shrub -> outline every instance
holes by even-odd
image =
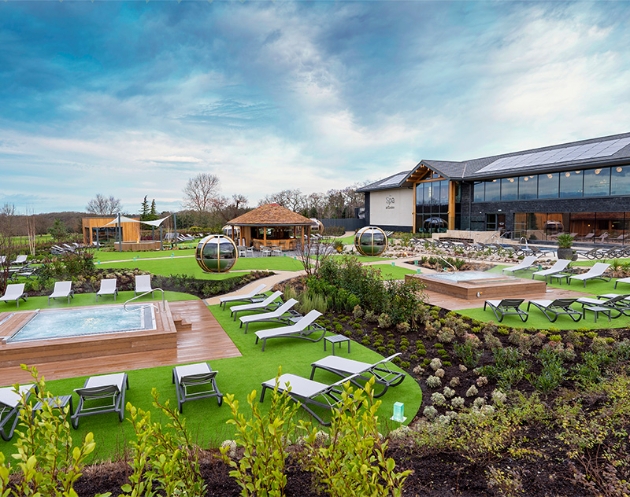
[[[455,335],[454,331],[447,327],[444,327],[439,331],[437,335],[437,339],[439,342],[446,343],[450,343],[455,339]]]
[[[392,319],[391,318],[388,314],[384,313],[382,313],[378,318],[378,327],[383,329],[387,329],[391,327],[392,323]]]
[[[288,448],[296,428],[293,418],[300,405],[292,402],[286,390],[279,394],[277,385],[272,392],[271,404],[267,413],[263,414],[259,411],[256,390],[252,391],[246,399],[251,410],[251,416],[248,420],[239,410],[239,403],[230,393],[224,397],[231,410],[232,418],[227,422],[236,426],[236,443],[245,449],[240,461],[230,459],[225,448],[221,450],[225,462],[233,468],[230,474],[243,490],[241,495],[256,495],[283,496],[287,479],[284,468]]]
[[[471,341],[467,340],[463,344],[455,343],[453,346],[453,350],[455,354],[467,368],[475,368],[477,365],[482,355],[482,351],[478,350]]]
[[[380,437],[378,430],[378,419],[377,412],[381,401],[374,401],[372,388],[374,381],[372,377],[363,389],[353,391],[348,382],[345,386],[340,405],[334,409],[330,432],[330,443],[319,445],[316,441],[316,430],[312,429],[305,441],[306,467],[316,475],[320,485],[325,487],[326,494],[332,497],[361,497],[371,495],[401,497],[402,493],[402,486],[412,471],[395,472],[395,461],[391,458],[386,458],[388,442]],[[308,429],[306,424],[302,423],[303,428]]]
[[[446,398],[443,394],[438,392],[434,392],[431,396],[431,400],[433,404],[434,405],[440,407],[445,405],[446,403]]]
[[[200,472],[197,450],[193,446],[191,438],[185,427],[185,420],[176,409],[171,408],[168,400],[163,404],[159,403],[157,390],[152,388],[153,405],[161,410],[168,420],[166,425],[151,422],[151,413],[135,407],[128,403],[127,407],[137,440],[130,443],[132,448],[132,459],[130,463],[133,471],[129,478],[131,483],[123,485],[123,497],[147,497],[164,493],[167,497],[184,494],[199,495],[205,494],[206,486]]]
[[[440,378],[432,375],[427,378],[426,383],[429,388],[433,388],[433,389],[441,387],[442,383]]]
[[[20,410],[19,417],[20,423],[24,430],[15,432],[18,437],[16,444],[17,453],[12,455],[20,471],[12,483],[13,491],[9,489],[9,468],[4,461],[4,455],[0,453],[0,495],[7,496],[13,492],[14,496],[39,495],[46,496],[61,495],[66,496],[76,495],[74,484],[81,475],[86,459],[94,450],[96,445],[91,432],[87,434],[80,445],[74,446],[68,419],[68,406],[62,414],[45,401],[51,398],[51,394],[47,391],[44,379],[39,377],[36,368],[28,368],[22,364],[22,369],[30,372],[37,387],[36,400],[42,402],[42,409],[34,411],[32,403],[24,402],[25,407]]]

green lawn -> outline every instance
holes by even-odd
[[[550,323],[540,311],[532,306],[528,321],[523,324],[518,316],[506,316],[501,324],[511,327],[521,328],[570,330],[581,329],[624,328],[630,326],[630,318],[625,316],[613,320],[609,323],[607,318],[601,314],[595,324],[593,314],[587,311],[586,318],[574,323],[568,316],[562,316],[554,323]],[[582,293],[586,297],[594,298],[599,295],[614,293],[623,294],[630,294],[630,286],[622,284],[619,288],[614,289],[616,278],[610,281],[598,280],[588,280],[585,287],[582,281],[573,281],[570,285],[555,279],[552,283],[548,282],[546,286]],[[489,308],[484,312],[483,305],[479,308],[456,311],[461,314],[483,322],[496,321],[496,317]],[[529,280],[531,280],[534,269],[517,272],[514,276]],[[488,271],[494,273],[501,273],[505,265],[499,265]],[[595,261],[586,261],[580,266],[592,266]],[[576,304],[571,307],[581,311],[581,305]],[[527,300],[521,308],[526,311]]]
[[[311,368],[310,363],[331,353],[323,351],[323,342],[314,343],[292,339],[278,339],[269,341],[263,353],[260,344],[256,345],[254,331],[270,325],[261,324],[250,326],[250,330],[246,336],[238,324],[230,319],[229,312],[220,310],[219,306],[212,306],[210,309],[242,353],[243,357],[211,361],[212,368],[219,371],[217,382],[222,393],[233,393],[240,402],[242,409],[246,407],[246,396],[255,388],[259,393],[261,383],[274,377],[282,365],[282,371],[309,377]],[[216,447],[224,440],[234,437],[233,427],[225,422],[231,417],[228,405],[218,407],[216,399],[204,399],[184,404],[184,413],[187,425],[195,441],[203,447]],[[84,437],[87,432],[93,431],[97,445],[92,461],[107,460],[121,457],[129,440],[134,436],[129,421],[118,423],[116,414],[104,414],[81,419],[77,437]],[[130,387],[127,393],[127,401],[143,409],[151,409],[153,421],[163,420],[162,414],[152,407],[151,390],[154,386],[160,394],[160,398],[176,404],[175,390],[171,381],[172,367],[167,366],[133,371],[128,371]],[[422,395],[418,384],[411,378],[407,378],[400,386],[390,389],[384,397],[379,413],[383,432],[396,427],[396,423],[389,421],[394,402],[403,402],[409,422],[420,407]],[[378,361],[382,356],[353,341],[350,356],[345,345],[336,351],[337,355],[371,363]],[[48,389],[55,395],[67,394],[84,384],[85,377],[48,381]],[[339,377],[319,371],[315,379],[325,383],[336,382]],[[15,450],[12,443],[2,443],[1,450],[7,456]],[[262,407],[264,411],[270,403],[267,398]],[[311,418],[299,410],[304,419]],[[175,295],[182,298],[195,298],[188,296]],[[36,299],[28,299],[32,304]],[[78,401],[75,394],[75,407]],[[39,306],[45,306],[40,300]]]
[[[414,270],[399,267],[392,264],[377,264],[369,266],[380,270],[381,272],[382,279],[387,280],[403,280],[406,274],[414,274],[417,272]]]

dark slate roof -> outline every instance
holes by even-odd
[[[408,177],[413,171],[403,171],[390,176],[375,182],[357,189],[356,192],[366,192],[378,190],[383,190],[399,188],[405,184]]]
[[[446,178],[454,180],[477,180],[537,173],[564,171],[578,168],[594,167],[619,164],[630,164],[630,133],[619,134],[516,152],[463,161],[422,160],[419,164],[395,185],[387,182],[402,172],[356,190],[362,192],[400,187],[404,185],[411,174],[420,167],[425,166]]]

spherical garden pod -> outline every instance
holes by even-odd
[[[354,244],[358,252],[366,256],[380,256],[387,248],[387,237],[384,231],[377,227],[369,226],[360,229],[356,234]]]
[[[210,235],[200,240],[196,250],[196,259],[198,264],[204,272],[210,272],[214,273],[223,272],[228,272],[234,265],[238,258],[238,254],[237,247],[234,242],[230,237],[223,235]]]
[[[313,223],[311,226],[311,233],[322,235],[323,235],[325,229],[323,223],[319,220],[315,218],[310,218]]]

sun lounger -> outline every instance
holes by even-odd
[[[524,299],[505,299],[501,300],[487,300],[484,304],[484,312],[487,306],[490,307],[499,322],[502,322],[505,315],[518,315],[523,322],[526,322],[528,318],[528,313],[520,309],[520,305],[524,302]]]
[[[277,307],[279,303],[275,302],[278,298],[282,296],[282,292],[276,291],[261,301],[230,307],[231,313],[235,321],[239,312],[250,311],[257,311],[272,310]]]
[[[253,322],[274,322],[289,323],[296,319],[301,318],[301,315],[290,309],[299,302],[294,299],[289,299],[289,300],[273,311],[268,313],[247,315],[240,318],[241,323],[240,325],[241,329],[244,323],[245,327],[244,333],[247,333],[249,324]]]
[[[152,288],[151,283],[151,275],[135,275],[135,281],[134,296],[141,294],[148,294],[150,291],[152,298],[154,295],[155,289]]]
[[[244,301],[251,302],[257,298],[264,297],[262,293],[266,286],[265,284],[261,284],[253,290],[245,294],[221,297],[220,300],[220,308],[221,306],[224,310],[228,302],[233,302]]]
[[[15,260],[11,262],[11,265],[23,265],[27,263],[27,261],[28,255],[18,255]]]
[[[530,307],[532,304],[540,310],[550,322],[555,322],[560,315],[567,315],[575,322],[579,321],[582,317],[582,313],[571,308],[571,305],[577,301],[577,299],[562,299],[548,300],[542,299],[544,300],[533,300],[528,302],[527,310],[529,311]]]
[[[116,287],[118,281],[114,278],[112,279],[102,279],[101,282],[99,291],[96,294],[96,300],[98,301],[99,296],[113,295],[115,301],[117,296],[118,291]]]
[[[610,267],[610,264],[602,263],[595,263],[592,267],[587,273],[576,275],[571,276],[568,283],[571,283],[571,280],[576,280],[583,281],[584,287],[586,286],[586,281],[592,279],[601,279],[609,282],[612,278],[604,276],[604,272]]]
[[[5,264],[7,259],[6,256],[0,256],[0,265],[1,265]]]
[[[218,406],[221,406],[223,396],[219,390],[216,383],[216,376],[219,372],[213,370],[206,362],[195,364],[173,367],[173,382],[176,386],[179,412],[183,412],[183,403],[187,401],[205,398],[217,397]]]
[[[6,441],[10,441],[19,420],[19,411],[23,404],[22,401],[27,400],[32,392],[38,392],[38,387],[34,384],[20,385],[18,392],[12,386],[0,388],[0,436]]]
[[[535,279],[535,276],[543,276],[547,283],[547,277],[553,275],[563,272],[569,265],[571,261],[563,259],[558,259],[551,268],[544,270],[537,271],[532,274],[532,279]]]
[[[318,310],[312,310],[299,321],[292,325],[272,329],[262,330],[255,332],[256,336],[256,343],[262,339],[262,351],[264,351],[267,339],[274,338],[298,338],[316,342],[320,341],[325,335],[326,331],[324,328],[314,323],[316,319],[322,315]],[[320,338],[311,338],[310,335],[317,331],[322,331]]]
[[[630,277],[625,277],[627,278],[621,278],[616,280],[614,287],[616,290],[618,283],[629,283],[630,285]]]
[[[539,257],[535,255],[531,255],[526,257],[518,264],[514,266],[508,267],[503,269],[503,272],[510,272],[512,273],[518,271],[527,269],[532,267],[536,260]]]
[[[73,298],[74,293],[71,287],[73,283],[70,281],[64,281],[60,282],[56,282],[54,286],[53,292],[48,298],[48,305],[50,305],[50,300],[60,298],[67,298],[68,303],[70,303],[70,299]]]
[[[604,307],[619,312],[619,314],[615,316],[610,316],[614,319],[624,315],[630,315],[630,294],[605,294],[603,295],[599,295],[597,299],[586,297],[577,298],[577,303],[582,304],[582,309],[590,307]]]
[[[357,381],[359,380],[366,382],[373,376],[377,384],[384,385],[384,389],[379,393],[374,395],[374,399],[384,395],[390,386],[394,387],[402,383],[405,378],[405,373],[393,370],[387,364],[402,353],[397,353],[373,364],[358,361],[332,355],[323,358],[311,364],[312,368],[310,379],[313,379],[316,369],[319,368],[333,373],[343,377],[353,377],[352,382],[361,389],[364,386]]]
[[[129,388],[127,373],[116,373],[107,375],[93,376],[87,379],[83,388],[75,389],[76,394],[79,396],[79,402],[77,408],[71,418],[73,428],[77,429],[79,425],[79,418],[92,415],[113,412],[117,412],[120,422],[124,421],[125,398],[125,392]]]
[[[13,301],[17,302],[16,303],[17,307],[19,307],[19,300],[21,299],[25,301],[27,300],[27,296],[25,292],[25,284],[22,283],[18,284],[8,284],[6,287],[5,293],[1,298],[0,296],[0,301],[4,301],[6,303]]]
[[[313,416],[318,422],[325,426],[329,426],[330,422],[324,421],[312,408],[317,407],[330,411],[341,403],[344,389],[343,385],[349,381],[354,381],[354,376],[350,376],[330,385],[325,384],[292,374],[283,374],[278,378],[274,378],[262,383],[262,388],[260,402],[263,402],[266,390],[277,388],[279,392],[287,391],[288,395],[295,401],[300,403],[300,406]]]

